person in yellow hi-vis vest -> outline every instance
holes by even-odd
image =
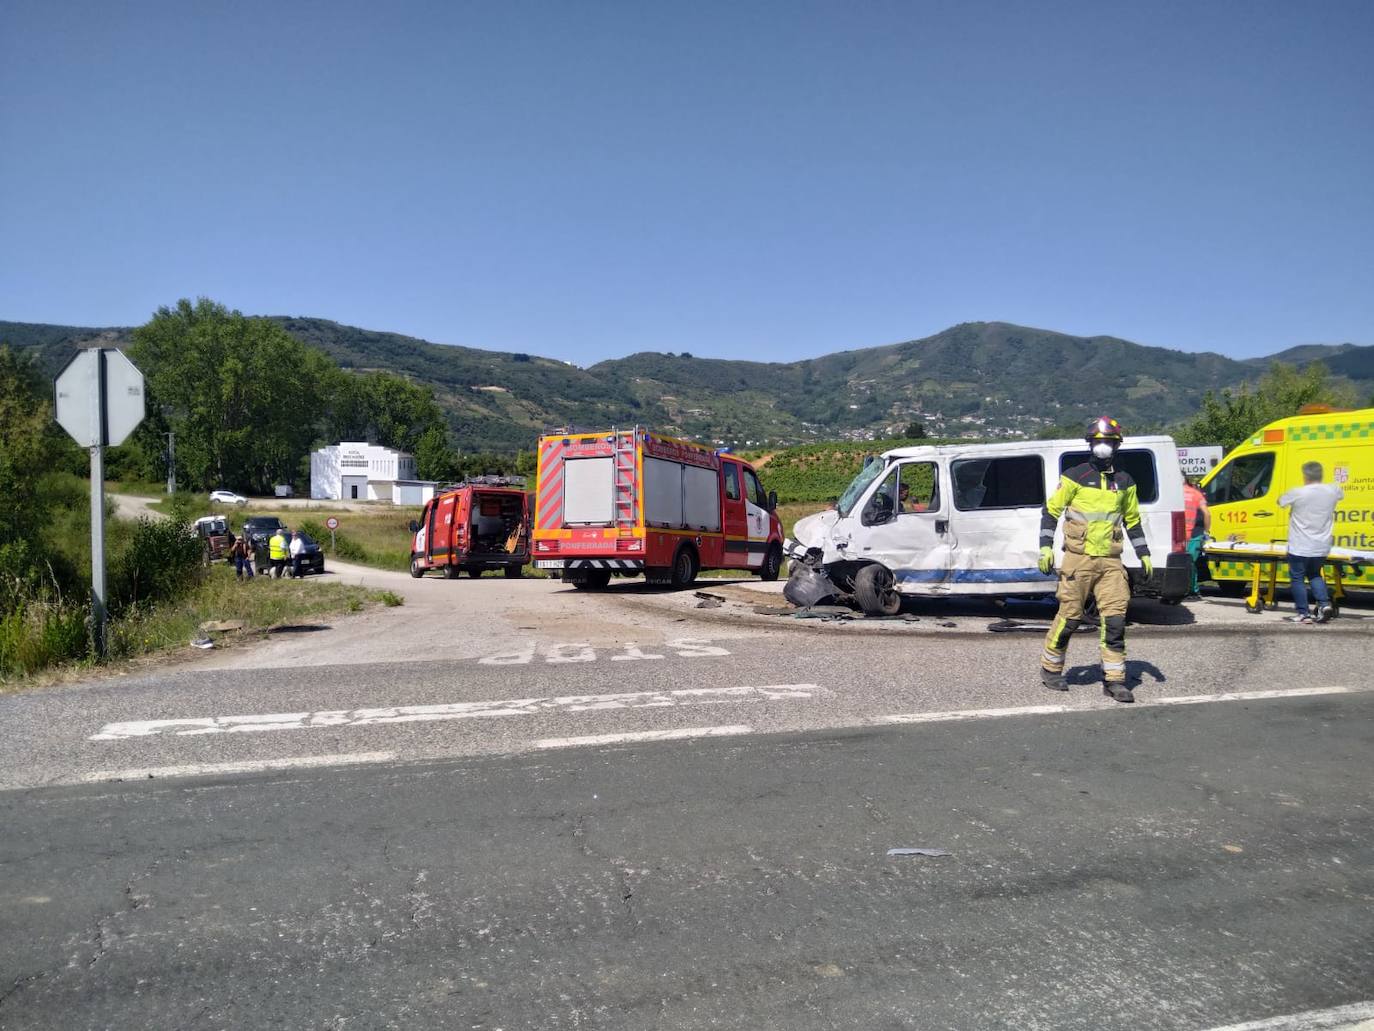
[[[275,578],[281,578],[285,573],[286,564],[289,558],[289,535],[287,527],[281,525],[269,540],[270,575]]]
[[[1126,677],[1125,624],[1131,589],[1120,556],[1123,549],[1123,526],[1148,578],[1153,573],[1152,562],[1141,522],[1135,481],[1126,473],[1114,468],[1114,458],[1124,436],[1118,420],[1103,416],[1090,422],[1085,438],[1093,452],[1090,460],[1065,471],[1054,494],[1047,501],[1042,512],[1039,570],[1047,575],[1054,570],[1053,542],[1059,519],[1064,516],[1064,553],[1056,595],[1060,606],[1044,644],[1041,665],[1042,684],[1052,690],[1065,691],[1069,688],[1063,674],[1068,641],[1081,622],[1088,601],[1095,598],[1101,622],[1100,643],[1105,693],[1118,702],[1134,702]]]

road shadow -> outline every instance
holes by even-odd
[[[1150,662],[1128,659],[1126,665],[1126,678],[1128,686],[1134,689],[1142,685],[1147,679],[1156,684],[1167,683],[1167,676],[1156,666]],[[1095,685],[1100,686],[1103,682],[1101,665],[1093,664],[1073,667],[1065,671],[1065,679],[1071,687]]]
[[[1366,590],[1348,592],[1338,604],[1339,615],[1354,621],[1374,620],[1374,592]],[[1224,593],[1207,585],[1203,585],[1201,603],[1215,608],[1240,612],[1245,610],[1245,596],[1233,593]],[[1275,605],[1264,608],[1266,612],[1292,613],[1293,609],[1292,594],[1286,585],[1280,585],[1275,592]],[[1309,592],[1309,605],[1315,606],[1315,601]]]
[[[284,625],[271,628],[266,632],[270,635],[283,634],[302,634],[326,631],[334,628],[329,625],[319,625],[303,624],[301,625]]]

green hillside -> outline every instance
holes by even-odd
[[[1114,337],[1080,337],[996,322],[962,324],[923,339],[787,363],[761,363],[644,352],[582,368],[539,356],[447,345],[305,317],[269,316],[295,338],[320,349],[345,368],[392,371],[433,387],[460,448],[511,451],[529,447],[545,427],[644,424],[694,438],[742,447],[795,444],[840,438],[859,441],[895,436],[911,421],[921,421],[932,435],[953,438],[1036,436],[1108,410],[1137,431],[1168,426],[1195,414],[1204,393],[1256,378],[1269,360],[1236,361],[1219,355],[1147,347]],[[55,373],[77,348],[99,339],[122,345],[131,330],[0,322],[0,340],[37,352],[44,370]],[[1334,373],[1352,378],[1364,397],[1374,390],[1374,347],[1316,345],[1293,349],[1279,357],[1324,360]]]
[[[760,453],[747,455],[760,467],[760,475],[769,490],[776,491],[782,504],[830,502],[836,500],[862,467],[865,457],[899,447],[942,443],[935,440],[887,439],[874,441],[813,444],[787,448],[773,453]]]

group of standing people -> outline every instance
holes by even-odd
[[[292,534],[286,526],[280,526],[268,541],[268,575],[274,578],[286,576],[301,577],[306,547],[303,533],[298,530]],[[252,580],[255,575],[255,548],[247,536],[240,534],[234,541],[229,552],[235,567],[236,578]]]

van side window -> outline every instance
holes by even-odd
[[[724,464],[725,492],[727,499],[736,501],[740,500],[739,466],[727,460]]]
[[[1115,468],[1127,473],[1136,482],[1138,501],[1142,504],[1155,503],[1159,497],[1159,488],[1154,453],[1147,449],[1123,449],[1118,452],[1114,461]],[[1060,473],[1091,460],[1091,455],[1088,451],[1067,452],[1060,458]]]
[[[905,514],[937,511],[940,506],[938,467],[932,462],[912,462],[901,465],[899,469],[900,483],[898,490],[898,514]]]
[[[960,511],[1040,507],[1045,503],[1044,466],[1039,455],[957,460],[951,464],[955,504]]]
[[[883,524],[891,521],[897,513],[899,490],[899,470],[894,469],[884,479],[866,503],[862,512],[861,521],[866,526]]]
[[[751,470],[745,470],[744,475],[745,475],[748,492],[752,497],[753,503],[760,507],[767,508],[767,502],[760,483],[755,473]]]
[[[1273,452],[1264,452],[1240,456],[1222,466],[1203,489],[1209,505],[1249,500],[1262,497],[1268,493],[1272,479],[1275,456]]]

